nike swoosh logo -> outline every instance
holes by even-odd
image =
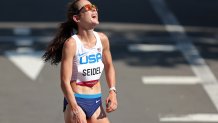
[[[100,100],[96,100],[96,103],[100,102]]]
[[[80,57],[84,55],[88,53],[86,51],[85,53],[79,54],[79,58]]]

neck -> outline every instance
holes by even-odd
[[[93,33],[93,29],[91,30],[78,30],[78,36],[79,36],[81,40],[89,42],[92,41],[93,37],[94,39],[95,37]]]

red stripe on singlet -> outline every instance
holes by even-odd
[[[92,81],[87,81],[75,83],[78,85],[83,86],[92,87],[96,84],[97,84],[99,80],[90,80]]]

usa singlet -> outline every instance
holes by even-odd
[[[78,85],[91,87],[95,85],[99,80],[101,75],[104,68],[104,65],[102,61],[102,51],[103,49],[100,38],[97,32],[93,31],[94,34],[96,39],[96,43],[94,47],[90,48],[85,48],[84,46],[76,34],[72,36],[75,39],[76,43],[76,53],[73,62],[73,68],[71,82],[76,81],[77,86]]]

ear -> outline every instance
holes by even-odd
[[[78,15],[73,15],[73,19],[75,22],[79,22],[80,20]]]

